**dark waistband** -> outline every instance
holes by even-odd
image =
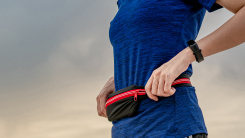
[[[181,78],[188,78],[189,79],[190,78],[189,74],[183,74],[185,73],[181,74],[174,80]]]

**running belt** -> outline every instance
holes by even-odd
[[[117,102],[118,101],[131,98],[134,97],[134,101],[137,101],[139,95],[140,96],[142,100],[143,99],[148,97],[144,88],[144,86],[131,85],[131,86],[121,89],[113,93],[108,96],[107,101],[105,105],[106,108],[110,105]],[[188,86],[192,86],[192,85],[189,78],[190,78],[188,74],[182,74],[174,80],[171,85],[171,86],[177,88],[175,87]]]

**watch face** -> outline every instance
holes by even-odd
[[[194,52],[198,50],[199,50],[199,48],[197,44],[198,43],[194,43],[194,44],[190,46],[193,51]]]

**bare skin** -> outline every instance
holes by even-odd
[[[107,99],[108,95],[114,92],[115,90],[114,80],[114,76],[110,78],[106,83],[102,89],[99,94],[96,98],[97,102],[97,109],[98,115],[103,117],[108,118],[106,112],[105,104]]]
[[[235,14],[232,18],[231,18],[215,31],[203,38],[196,42],[201,50],[202,50],[202,54],[204,58],[209,56],[234,47],[239,45],[245,42],[245,0],[216,0],[216,4],[217,3]],[[196,61],[195,57],[192,51],[189,47],[187,47],[170,60],[154,70],[149,78],[145,87],[146,92],[149,98],[153,100],[158,101],[158,96],[168,97],[174,94],[176,90],[175,88],[171,87],[172,82],[182,73],[185,71],[192,62]],[[99,116],[107,117],[106,115],[105,104],[106,98],[109,94],[113,92],[113,86],[115,88],[114,83],[114,79],[109,79],[105,86],[97,97],[97,108]]]

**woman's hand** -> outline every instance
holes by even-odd
[[[182,73],[188,69],[189,64],[196,60],[194,55],[193,54],[192,50],[188,47],[187,47],[170,60],[154,70],[145,87],[146,92],[149,98],[153,100],[158,101],[158,96],[168,97],[174,94],[176,90],[174,87],[171,87],[172,82]]]
[[[104,117],[108,118],[106,113],[106,109],[105,106],[108,95],[114,92],[115,90],[114,80],[114,76],[110,78],[107,82],[103,88],[100,92],[98,96],[96,97],[97,103],[97,109],[98,115]]]

